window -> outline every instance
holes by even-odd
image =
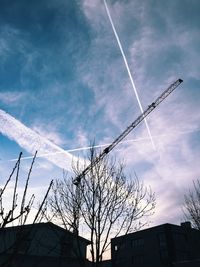
[[[141,266],[139,265],[143,264],[143,259],[144,259],[143,255],[134,255],[132,258],[133,267],[134,266]]]
[[[132,247],[134,248],[143,247],[144,243],[144,239],[140,238],[132,240]]]
[[[168,250],[166,249],[164,249],[160,251],[160,257],[162,261],[164,261],[168,260],[169,255],[168,254]]]
[[[73,242],[68,238],[64,237],[66,236],[61,236],[60,241],[60,250],[61,256],[66,257],[71,256],[71,254],[74,248],[73,246]]]
[[[119,251],[120,249],[120,251],[125,249],[125,243],[117,243],[119,244],[115,244],[114,247],[114,251]]]
[[[183,233],[174,233],[173,237],[176,249],[181,250],[186,250],[187,246],[187,242],[186,237]]]
[[[116,259],[114,267],[115,266],[120,267],[125,266],[123,267],[127,266],[127,262],[128,264],[127,259],[123,258],[118,258],[120,259]]]
[[[160,248],[166,248],[167,247],[167,243],[165,233],[160,233],[158,236],[159,244]]]
[[[72,244],[70,245],[68,242],[62,241],[61,246],[61,256],[65,256],[65,257],[70,255]]]
[[[182,261],[190,259],[189,258],[188,252],[186,251],[176,251],[176,260],[178,261]]]
[[[18,252],[16,253],[22,254],[26,254],[28,251],[30,247],[31,243],[31,239],[28,235],[28,233],[24,232],[18,232],[16,235],[16,239],[14,245],[14,250]]]

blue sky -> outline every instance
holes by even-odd
[[[22,150],[24,158],[31,156],[37,147],[39,154],[51,153],[48,161],[47,156],[38,158],[32,177],[32,189],[41,192],[52,178],[61,178],[63,163],[68,168],[72,157],[84,154],[80,151],[66,153],[62,150],[70,150],[87,147],[95,139],[96,144],[105,144],[111,142],[141,113],[121,54],[107,15],[103,1],[84,0],[80,1],[58,0],[28,1],[0,0],[0,117],[1,121],[0,148],[0,175],[2,182],[14,164],[13,160]],[[198,0],[170,0],[166,1],[146,0],[142,1],[131,0],[121,1],[107,0],[107,4],[123,48],[143,107],[148,107],[175,79],[182,78],[185,82],[157,108],[147,119],[156,149],[152,145],[144,122],[126,138],[129,142],[119,145],[112,154],[126,162],[128,174],[135,171],[141,180],[152,187],[157,196],[157,207],[155,216],[152,218],[153,224],[169,222],[178,224],[182,219],[181,204],[183,200],[183,195],[194,180],[199,177],[200,138],[200,92],[199,88],[200,82],[199,73],[200,65],[199,54],[200,40],[199,33],[200,23],[199,14],[200,4]],[[22,168],[22,178],[30,163],[30,159],[25,159]]]

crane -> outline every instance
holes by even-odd
[[[112,150],[135,128],[143,121],[145,117],[146,117],[166,98],[184,81],[182,79],[178,79],[167,88],[152,104],[148,106],[142,114],[137,117],[135,121],[130,124],[117,138],[100,153],[93,162],[88,165],[73,181],[74,185],[78,187],[76,187],[77,197],[79,197],[80,196],[79,187],[81,180],[91,169],[91,168],[97,164]],[[75,210],[74,223],[76,227],[76,229],[78,229],[79,219],[79,207],[76,207]]]

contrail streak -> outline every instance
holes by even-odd
[[[19,121],[4,111],[0,109],[0,133],[6,136],[10,139],[16,141],[16,143],[30,153],[34,154],[36,150],[45,158],[53,163],[59,167],[66,170],[71,170],[71,165],[72,161],[76,160],[77,158],[73,156],[73,155],[54,144],[31,129],[27,127]],[[52,156],[56,154],[56,157]]]
[[[72,149],[62,151],[54,152],[55,153],[39,154],[38,153],[37,158],[43,158],[49,156],[54,156],[58,154],[62,154],[68,152],[73,152],[87,150],[91,149],[92,147],[97,148],[101,148],[109,146],[112,143],[105,143],[107,144],[102,144],[93,146],[89,146]],[[195,132],[199,132],[200,130],[200,129],[195,129],[197,130],[191,130],[181,131],[171,132],[168,134],[155,135],[151,136],[154,138],[158,138],[167,137],[173,135],[177,136],[178,135],[183,135]],[[140,138],[125,140],[119,143],[119,144],[135,142],[139,142],[146,141],[150,139],[149,137],[143,137],[145,138]],[[17,158],[8,160],[2,161],[0,161],[0,163],[12,161],[16,161],[19,159]],[[29,156],[25,157],[21,157],[22,160],[32,159],[34,157],[32,156]]]
[[[135,84],[133,80],[132,74],[131,74],[129,66],[122,46],[117,32],[114,25],[110,12],[107,5],[106,0],[104,0],[104,3],[108,17],[110,22],[115,36],[120,50],[126,67],[131,83],[137,100],[137,101],[142,114],[144,111],[141,102],[139,98]],[[152,137],[152,135],[146,118],[144,118],[145,126],[146,124],[147,131],[153,147],[155,151],[156,148]]]

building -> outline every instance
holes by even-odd
[[[189,260],[181,261],[174,263],[174,267],[200,267],[200,259],[195,259],[193,260]]]
[[[164,224],[118,237],[111,240],[111,249],[112,267],[122,267],[120,266],[133,267],[200,267],[200,231],[192,228],[189,222],[185,222],[179,226],[171,224]]]
[[[52,223],[48,222],[49,223],[42,223],[11,227],[9,227],[0,229],[0,266],[19,267],[27,266],[32,267],[34,266],[39,267],[52,267],[58,266],[63,267],[72,267],[86,266],[87,261],[86,258],[86,249],[90,242],[84,238],[76,235]]]
[[[101,267],[111,267],[112,265],[111,264],[111,260],[103,260],[101,263]],[[91,261],[87,263],[87,267],[93,267],[93,265],[94,267],[93,262],[92,263]]]

